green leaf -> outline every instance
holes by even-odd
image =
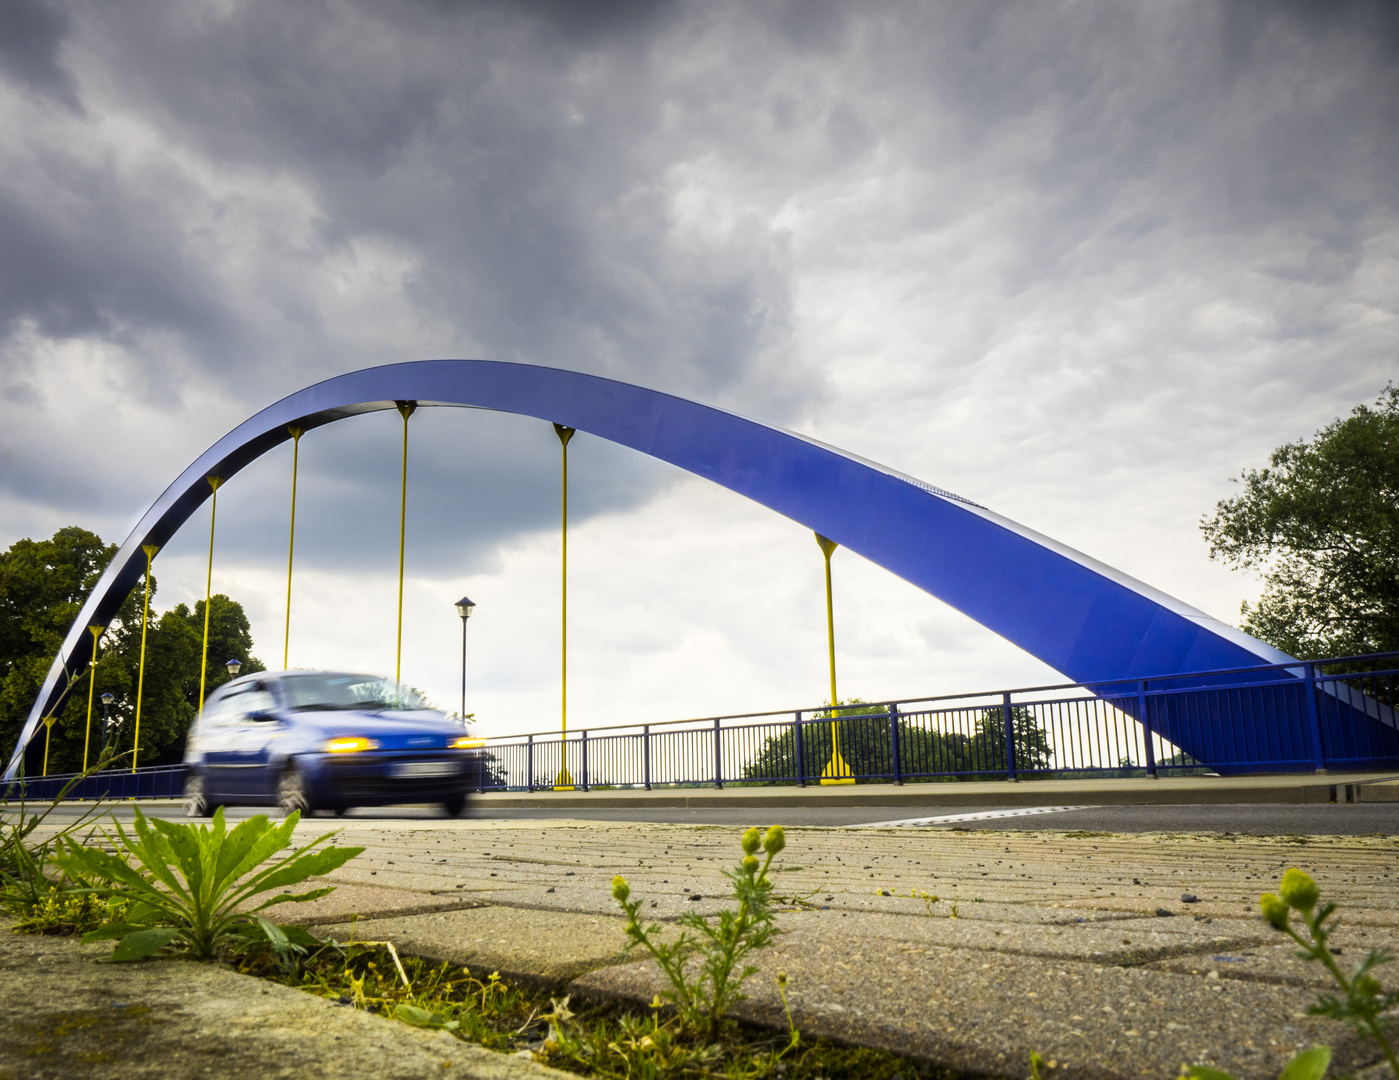
[[[125,936],[118,944],[110,958],[112,962],[128,962],[153,956],[181,934],[181,930],[174,928],[155,928],[138,930]]]
[[[1329,1067],[1332,1056],[1331,1048],[1325,1045],[1310,1048],[1297,1054],[1280,1073],[1278,1080],[1322,1080]]]
[[[317,948],[325,943],[302,927],[293,925],[279,925],[280,929],[291,944],[311,948]]]
[[[126,923],[115,923],[103,926],[84,934],[81,940],[82,944],[86,944],[103,941],[120,939],[132,933],[149,928],[141,925]]]
[[[420,1008],[406,1004],[400,1004],[396,1007],[395,1016],[402,1021],[416,1027],[435,1029],[453,1030],[459,1026],[459,1021],[447,1021],[441,1014],[435,1014]]]

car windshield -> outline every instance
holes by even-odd
[[[281,681],[288,707],[294,710],[384,710],[411,711],[431,709],[432,705],[415,688],[377,676],[346,674],[310,673],[284,676]]]

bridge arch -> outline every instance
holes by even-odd
[[[519,414],[566,425],[654,456],[747,497],[858,553],[953,607],[1076,682],[1088,684],[1286,662],[1293,658],[1131,577],[968,500],[815,440],[734,413],[626,383],[567,370],[507,362],[444,359],[384,365],[343,374],[295,392],[254,415],[210,447],[165,490],[123,543],[73,624],[32,708],[4,776],[12,778],[28,743],[62,693],[65,672],[81,672],[92,652],[90,625],[108,626],[144,569],[143,544],[163,546],[210,495],[209,475],[227,479],[290,437],[289,424],[308,430],[355,415],[394,408],[404,399],[422,406],[467,406]]]

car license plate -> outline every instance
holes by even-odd
[[[459,765],[454,762],[433,762],[410,762],[397,765],[394,770],[394,776],[404,778],[410,778],[433,777],[455,775],[459,770]]]

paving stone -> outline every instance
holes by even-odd
[[[340,940],[391,940],[400,952],[467,967],[476,975],[497,971],[505,978],[536,985],[559,986],[592,969],[625,962],[623,924],[620,918],[494,906],[473,909],[380,919],[355,924],[332,924],[312,928],[318,936]]]
[[[1334,982],[1322,964],[1299,958],[1296,944],[1279,933],[1270,931],[1269,936],[1257,945],[1245,948],[1219,949],[1207,954],[1166,958],[1150,963],[1149,968],[1215,978],[1265,982],[1310,987],[1317,990],[1334,988]],[[1342,924],[1330,939],[1333,950],[1338,951],[1337,962],[1343,972],[1349,975],[1371,949],[1383,949],[1399,955],[1399,934],[1388,928],[1359,927]],[[1381,968],[1378,974],[1384,982],[1393,982],[1388,969]]]
[[[1175,1077],[1182,1062],[1213,1064],[1245,1080],[1272,1078],[1297,1049],[1323,1041],[1334,1046],[1338,1068],[1351,1069],[1372,1063],[1377,1056],[1341,1025],[1305,1014],[1310,995],[1296,988],[1200,978],[1176,974],[941,947],[911,953],[902,942],[847,935],[810,926],[787,934],[755,961],[761,970],[746,987],[751,996],[736,1013],[764,1024],[785,1026],[776,984],[776,973],[785,971],[795,1020],[801,1031],[883,1048],[952,1067],[999,1076],[1026,1077],[1031,1050],[1055,1062],[1052,1076],[1106,1078]],[[668,984],[653,962],[643,962],[593,971],[572,984],[579,994],[647,1002]]]
[[[80,947],[73,939],[12,934],[0,927],[0,1040],[0,1079],[13,1080],[330,1080],[359,1076],[399,1080],[539,1080],[570,1075],[528,1061],[457,1041],[447,1033],[424,1031],[216,965],[174,961],[109,964],[97,962],[110,953],[111,944]]]
[[[784,931],[808,930],[818,933],[827,930],[854,937],[901,941],[904,951],[934,952],[944,946],[1049,958],[1086,959],[1100,964],[1131,965],[1178,955],[1197,955],[1250,946],[1263,940],[1262,926],[1249,928],[1248,934],[1219,934],[1197,924],[1180,924],[1179,929],[1161,925],[1170,921],[1162,919],[1044,925],[876,914],[852,917],[846,913],[832,911],[785,914],[778,921]]]
[[[332,882],[336,886],[335,891],[314,901],[277,907],[273,915],[279,922],[307,926],[317,924],[343,922],[352,915],[362,918],[379,918],[482,906],[486,901],[475,898],[427,893],[417,890]]]

